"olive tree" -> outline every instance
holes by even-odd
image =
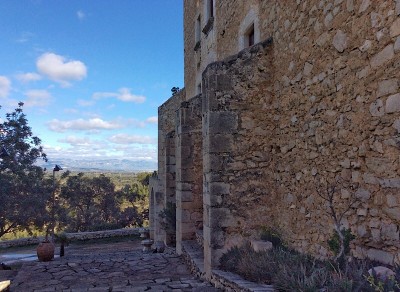
[[[0,161],[0,237],[8,233],[14,232],[18,230],[26,230],[31,233],[33,227],[43,227],[45,223],[49,221],[49,213],[47,209],[52,190],[51,180],[45,178],[43,169],[35,164],[38,159],[48,161],[41,145],[41,140],[33,134],[25,114],[23,112],[23,104],[21,101],[14,111],[5,115],[5,119],[0,124],[0,140],[1,146],[8,152],[3,154]]]
[[[62,187],[59,195],[60,203],[66,211],[64,218],[59,218],[67,229],[73,231],[88,231],[103,227],[119,227],[117,218],[120,212],[119,204],[115,192],[115,186],[109,178],[103,175],[92,178],[85,176],[83,172],[76,175],[69,176],[65,183]]]

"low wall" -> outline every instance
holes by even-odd
[[[96,239],[105,238],[124,236],[136,235],[140,235],[139,231],[140,228],[128,228],[124,229],[108,230],[103,231],[85,232],[71,233],[67,233],[68,238],[71,240],[80,241]],[[4,241],[0,241],[0,248],[6,248],[20,246],[33,245],[38,243],[44,240],[44,237],[32,237],[28,238],[24,238],[12,240]]]

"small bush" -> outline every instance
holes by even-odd
[[[263,227],[260,234],[260,239],[263,240],[272,242],[273,246],[276,247],[281,246],[282,244],[281,235],[279,231],[275,229],[271,228]]]
[[[400,269],[397,265],[395,272],[395,275],[389,276],[385,279],[383,279],[379,278],[374,270],[372,270],[372,274],[367,277],[365,277],[370,286],[373,290],[372,291],[384,292],[395,291],[400,291]]]
[[[221,257],[220,262],[222,269],[236,273],[251,281],[262,283],[270,283],[275,269],[273,258],[268,255],[270,254],[263,252],[258,252],[254,251],[250,244],[251,243],[247,243],[241,247],[233,247],[226,253]]]
[[[339,254],[340,248],[340,239],[338,234],[336,230],[335,230],[333,235],[332,235],[331,239],[328,240],[328,245],[330,249],[334,254],[335,256]],[[344,237],[344,255],[348,255],[350,252],[350,242],[356,237],[352,234],[350,229],[343,228],[341,231]]]
[[[273,248],[272,250],[261,252],[256,252],[251,248],[250,244],[246,244],[240,247],[234,247],[228,250],[220,259],[220,265],[221,269],[235,273],[250,281],[261,283],[273,284],[275,289],[279,291],[323,291],[327,292],[358,291],[363,292],[376,291],[381,292],[400,291],[400,268],[396,268],[396,275],[383,281],[375,275],[370,276],[367,270],[378,264],[367,260],[357,260],[345,261],[344,264],[339,266],[336,262],[318,260],[310,256],[299,253],[284,247]]]

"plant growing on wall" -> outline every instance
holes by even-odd
[[[340,198],[339,192],[344,186],[344,182],[340,179],[336,179],[334,183],[330,183],[327,181],[320,183],[316,178],[316,189],[318,196],[327,202],[328,206],[328,213],[332,219],[334,224],[334,231],[335,233],[328,243],[328,244],[335,255],[334,261],[338,263],[341,261],[350,250],[349,245],[354,236],[349,229],[342,228],[342,222],[344,217],[350,210],[350,209],[360,202],[353,192],[344,204],[339,204]],[[356,186],[351,184],[349,187],[353,190]]]

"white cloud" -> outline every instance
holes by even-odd
[[[24,95],[28,97],[24,103],[25,107],[45,106],[49,104],[52,98],[51,94],[46,90],[30,90],[24,93]]]
[[[43,53],[38,59],[36,63],[37,68],[40,73],[46,76],[50,79],[59,83],[63,86],[70,86],[70,81],[77,80],[81,80],[85,78],[87,74],[87,69],[84,63],[80,61],[72,60],[68,60],[64,57],[53,53]]]
[[[136,95],[131,93],[129,88],[121,88],[116,92],[95,92],[92,96],[92,98],[96,99],[109,98],[114,97],[122,101],[127,102],[141,103],[145,102],[146,98],[145,96],[141,95]]]
[[[146,119],[147,124],[148,123],[153,124],[157,124],[158,122],[158,118],[157,116],[153,116]]]
[[[60,142],[65,142],[71,144],[66,146],[62,145],[56,146],[44,145],[45,152],[50,159],[66,159],[67,162],[71,159],[86,161],[90,161],[95,164],[98,159],[102,160],[108,158],[117,159],[129,159],[135,161],[140,160],[157,161],[157,147],[154,145],[139,144],[119,145],[112,144],[104,140],[85,140],[85,138],[71,137],[70,137],[58,141]]]
[[[119,121],[105,121],[99,118],[94,118],[86,120],[84,119],[79,119],[67,121],[61,121],[57,119],[54,119],[48,122],[47,125],[50,130],[57,132],[64,132],[68,130],[86,131],[97,130],[108,130],[119,129],[125,127],[123,123]]]
[[[95,103],[91,100],[85,100],[79,99],[78,101],[77,99],[77,104],[82,107],[86,107],[91,106]]]
[[[76,13],[79,20],[83,20],[86,16],[86,15],[83,11],[79,10],[80,11],[76,11],[78,12]]]
[[[85,145],[89,145],[93,142],[87,137],[80,137],[72,136],[68,136],[62,139],[59,139],[58,141],[63,143],[67,143],[71,145],[78,145],[82,146]]]
[[[131,94],[130,91],[130,89],[126,88],[122,88],[120,89],[119,90],[119,95],[117,98],[122,101],[138,103],[142,103],[144,102],[146,98],[144,96],[140,95]]]
[[[29,40],[35,36],[33,33],[29,32],[22,32],[21,36],[16,40],[16,42],[21,43],[25,43],[29,41]]]
[[[27,83],[34,81],[37,81],[42,79],[42,76],[38,74],[33,72],[34,73],[25,73],[17,74],[16,77],[20,82]]]
[[[4,76],[0,76],[0,98],[6,98],[8,95],[11,89],[11,82],[8,78]]]
[[[76,114],[80,112],[76,109],[72,108],[67,108],[63,110],[65,111],[64,112],[68,114]]]
[[[157,142],[156,138],[155,138],[148,136],[133,135],[123,134],[118,134],[111,136],[108,141],[118,144],[133,144],[131,143],[140,144],[154,144]]]

